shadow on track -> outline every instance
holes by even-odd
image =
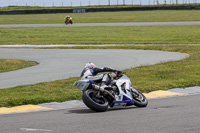
[[[82,114],[97,113],[105,113],[103,112],[97,112],[93,111],[90,109],[83,108],[81,109],[74,109],[70,110],[66,113],[63,114],[69,114],[73,113],[78,114]],[[109,108],[106,112],[116,111],[123,110],[135,109],[139,109],[140,108],[133,106],[129,106],[131,107],[127,107],[115,108]]]

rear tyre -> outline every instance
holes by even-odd
[[[90,89],[89,89],[85,91],[84,90],[82,97],[82,99],[86,106],[92,110],[98,112],[103,112],[107,110],[108,108],[108,101],[105,97],[101,96],[97,96],[97,94],[98,92],[94,90]]]
[[[137,91],[138,92],[132,92],[134,101],[134,105],[138,107],[146,107],[148,104],[148,102],[146,98],[141,92]]]

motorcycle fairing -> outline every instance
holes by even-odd
[[[73,86],[76,88],[80,89],[81,91],[85,91],[87,89],[90,84],[95,83],[93,81],[88,79],[83,79],[85,80],[80,80],[75,82]]]
[[[124,98],[120,101],[113,101],[113,103],[129,103],[133,104],[133,100],[125,96],[122,97]]]
[[[120,92],[118,96],[116,96],[116,101],[122,101],[123,96],[125,96],[130,99],[132,99],[131,89],[130,88],[132,85],[129,78],[126,76],[122,76],[119,80],[118,79],[116,83],[118,87]],[[124,88],[121,87],[124,87],[121,85],[125,84]],[[125,91],[124,93],[123,88]]]
[[[120,94],[115,96],[116,101],[113,101],[113,104],[118,103],[126,103],[126,106],[131,105],[135,104],[134,103],[132,94],[131,89],[132,85],[129,78],[128,77],[124,75],[124,76],[119,79],[116,83],[119,88],[120,93],[118,93]],[[123,87],[125,88],[122,88]]]

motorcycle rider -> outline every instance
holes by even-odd
[[[65,19],[68,20],[68,19],[72,19],[70,16],[66,16]]]
[[[119,75],[122,73],[121,71],[107,67],[99,68],[95,66],[96,65],[90,62],[86,64],[81,74],[80,79],[89,79],[95,81],[102,80],[101,83],[102,81],[101,86],[103,86],[108,85],[110,81],[110,79],[108,74],[105,74],[97,75],[98,73],[107,72],[113,72]]]
[[[68,21],[73,19],[69,16],[66,16],[65,19],[65,24],[66,22],[68,23],[70,22]],[[71,20],[71,22],[72,22],[72,21]]]

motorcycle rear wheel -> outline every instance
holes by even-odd
[[[101,97],[97,96],[97,91],[91,89],[87,89],[89,90],[84,91],[82,97],[82,99],[86,106],[92,110],[98,112],[103,112],[107,110],[108,108],[108,101],[105,97],[101,96],[99,96]]]
[[[139,91],[137,91],[137,96],[134,96],[134,94],[133,94],[134,104],[135,106],[140,107],[146,107],[148,104],[147,98]],[[131,92],[134,93],[136,92]]]

